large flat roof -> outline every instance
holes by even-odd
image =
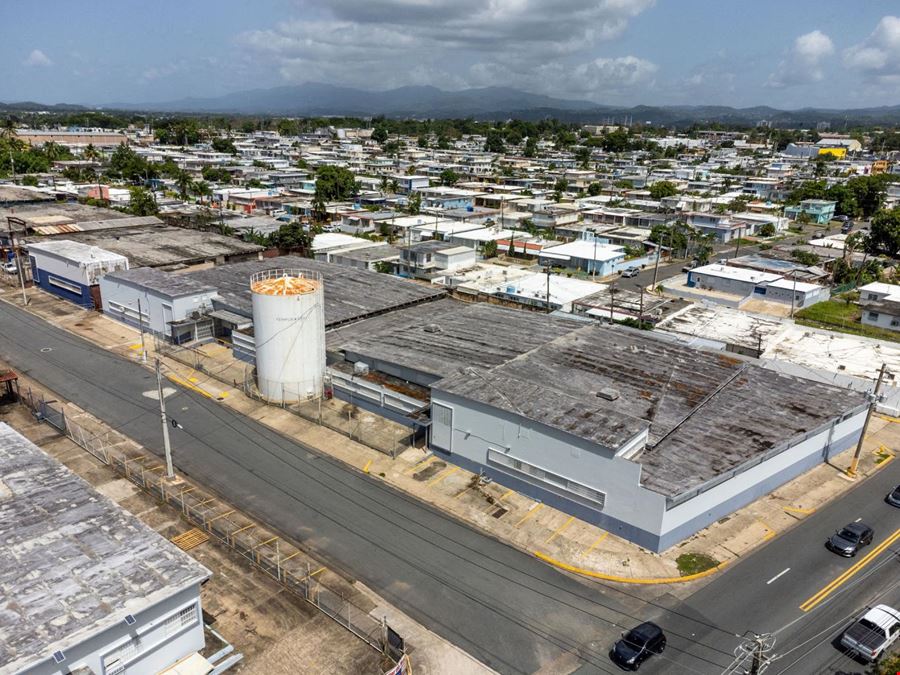
[[[107,279],[118,282],[137,288],[145,288],[170,298],[174,298],[215,292],[215,288],[185,275],[165,272],[156,268],[141,267],[114,272],[106,275]]]
[[[161,267],[181,264],[185,265],[208,261],[221,257],[252,254],[264,250],[264,247],[217,233],[164,225],[147,225],[143,226],[69,233],[68,238],[125,255],[133,267]]]
[[[16,673],[49,658],[53,652],[69,648],[176,593],[207,579],[211,572],[102,494],[5,423],[0,423],[0,568],[0,673]]]
[[[187,277],[217,289],[220,297],[213,303],[218,307],[228,309],[242,316],[252,318],[252,302],[249,279],[254,272],[270,269],[285,268],[317,271],[322,275],[324,286],[324,308],[326,328],[439,298],[447,293],[443,288],[427,286],[386,274],[294,256],[283,256],[268,259],[230,264],[187,273]]]
[[[418,371],[433,380],[455,374],[467,366],[489,368],[503,363],[554,338],[583,326],[583,322],[575,319],[479,303],[468,303],[451,299],[443,299],[424,306],[400,310],[385,316],[372,318],[326,333],[326,344],[330,352],[343,352]]]
[[[627,328],[591,324],[565,334],[486,372],[465,371],[434,384],[432,388],[512,411],[603,445],[628,437],[626,431],[649,424],[649,445],[635,460],[643,465],[642,482],[645,487],[670,497],[682,494],[748,461],[865,403],[862,393],[783,375],[724,354],[694,349]],[[595,395],[601,391],[616,391],[616,400],[606,400]]]

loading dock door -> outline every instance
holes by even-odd
[[[432,423],[430,427],[431,432],[431,446],[449,453],[451,449],[453,409],[447,406],[433,402],[431,407],[432,415]]]

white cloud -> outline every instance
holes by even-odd
[[[240,44],[271,59],[284,80],[295,82],[319,80],[374,89],[426,82],[446,89],[489,84],[526,87],[532,91],[564,93],[584,98],[606,88],[643,82],[657,67],[637,57],[593,58],[592,48],[623,33],[630,20],[651,6],[654,0],[561,0],[552,4],[537,0],[388,0],[310,0],[320,10],[315,21],[287,20],[268,30],[249,31],[237,36]]]
[[[821,81],[824,77],[823,62],[834,53],[835,49],[832,41],[829,36],[819,30],[815,30],[798,37],[786,56],[778,65],[775,71],[770,75],[766,84],[777,88],[795,85],[801,85]]]
[[[49,57],[44,52],[39,49],[34,49],[23,62],[23,65],[34,67],[47,67],[52,65],[53,63]]]
[[[900,17],[892,16],[886,16],[881,19],[873,32],[863,41],[845,50],[843,55],[845,64],[850,68],[857,70],[868,77],[886,84],[896,84],[900,73]]]

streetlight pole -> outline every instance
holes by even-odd
[[[155,366],[156,376],[158,388],[158,395],[160,406],[160,413],[162,428],[164,445],[166,466],[166,479],[171,480],[175,479],[172,457],[168,428],[161,374],[161,369],[160,360],[157,356]]]
[[[14,235],[12,227],[13,222],[22,226],[24,232],[25,221],[15,217],[7,216],[10,245],[11,249],[15,257],[16,265],[22,293],[23,305],[27,305],[28,301],[25,284],[23,264],[21,258],[20,252],[21,246],[17,249],[15,243]]]
[[[145,341],[143,321],[141,301],[138,297],[137,303],[138,305],[139,323],[141,338],[141,347],[142,363],[146,363],[147,357],[147,353],[145,345]]]
[[[857,471],[859,459],[870,420],[879,400],[879,394],[883,381],[886,370],[886,364],[882,363],[874,390],[870,397],[870,401],[863,426],[860,435],[850,466],[847,471],[847,475],[855,476]]]

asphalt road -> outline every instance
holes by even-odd
[[[843,653],[833,642],[854,618],[862,613],[867,605],[884,603],[898,608],[900,599],[900,540],[890,545],[820,603],[805,613],[799,607],[900,529],[900,509],[888,505],[882,498],[900,481],[900,462],[895,460],[869,479],[853,488],[848,494],[806,518],[802,523],[773,540],[698,591],[678,607],[678,612],[740,634],[748,631],[777,634],[774,653],[782,656],[769,667],[768,674],[864,673],[867,668]],[[875,528],[875,541],[855,558],[841,558],[824,547],[825,540],[838,528],[858,519]],[[665,627],[679,632],[691,629],[677,614],[667,617]],[[672,673],[673,663],[659,663],[649,666],[647,672]],[[677,654],[671,658],[684,669],[694,666]],[[707,640],[718,639],[702,630],[698,637]],[[738,644],[737,639],[727,643],[728,651]]]
[[[581,582],[477,531],[367,475],[362,474],[192,392],[180,390],[168,400],[167,410],[185,429],[171,429],[176,467],[291,539],[302,542],[335,569],[360,580],[421,623],[502,673],[567,670],[578,666],[583,673],[617,672],[606,655],[617,634],[650,615],[670,624],[672,612],[643,600],[635,591]],[[161,454],[158,408],[145,394],[156,390],[153,373],[0,301],[0,358],[154,451]],[[729,655],[703,645],[703,639],[679,638],[675,631],[699,635],[707,628],[687,618],[679,618],[679,628],[669,628],[670,647],[663,660],[674,667],[665,672],[678,672],[668,657],[679,656],[691,671],[717,672]],[[710,629],[707,644],[720,644],[722,636]]]

